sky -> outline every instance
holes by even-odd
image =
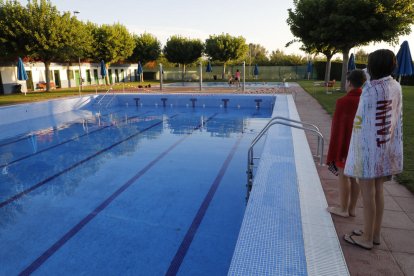
[[[154,35],[164,44],[171,35],[178,35],[205,40],[210,35],[228,33],[233,36],[243,36],[247,43],[259,44],[265,47],[269,53],[277,49],[281,50],[286,54],[298,54],[305,57],[305,53],[300,50],[300,43],[296,43],[286,48],[286,43],[294,39],[286,22],[289,8],[293,8],[293,0],[210,0],[206,1],[190,0],[118,0],[50,0],[61,11],[78,11],[77,17],[83,21],[89,21],[99,24],[107,24],[120,23],[126,26],[131,33],[140,34],[146,32]],[[396,53],[399,49],[399,45],[394,46],[383,43],[362,47],[367,53],[380,48],[387,48],[392,50]],[[401,37],[400,43],[407,39],[410,46],[414,48],[414,26],[413,31],[409,36]],[[26,4],[27,0],[20,0],[21,4]],[[351,53],[359,50],[352,48]]]

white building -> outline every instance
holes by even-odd
[[[80,85],[80,80],[82,77],[82,85],[104,84],[104,80],[101,74],[100,63],[85,63],[77,64],[51,63],[50,68],[50,76],[51,86],[58,88],[76,87]],[[21,84],[21,91],[34,91],[43,89],[46,79],[46,75],[44,63],[40,62],[28,62],[24,64],[28,77],[28,81],[19,81],[17,78],[17,63],[0,64],[0,94],[9,94],[20,91]],[[107,70],[110,83],[137,81],[139,80],[137,73],[138,64],[112,64]]]

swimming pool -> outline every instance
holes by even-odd
[[[111,108],[101,108],[88,103],[82,109],[13,122],[17,130],[7,132],[0,141],[0,239],[2,245],[0,252],[1,267],[0,274],[9,275],[34,272],[40,275],[75,275],[79,274],[144,275],[176,274],[187,275],[227,275],[245,210],[245,175],[246,153],[251,141],[268,120],[272,112],[275,97],[262,95],[242,96],[225,95],[205,97],[197,96],[133,95],[118,98]]]

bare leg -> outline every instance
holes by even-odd
[[[360,192],[360,188],[358,183],[357,183],[355,178],[349,178],[350,182],[350,199],[348,211],[350,216],[355,217],[355,210],[358,198]]]
[[[344,171],[343,168],[338,168],[339,174],[339,191],[340,207],[328,207],[327,210],[331,213],[340,216],[345,217],[349,217],[349,214],[350,215],[348,211],[350,192],[350,185],[348,180],[349,178],[348,177],[344,175]]]
[[[354,236],[352,237],[355,243],[362,245],[367,248],[373,248],[373,236],[375,219],[376,215],[375,192],[375,179],[363,179],[365,180],[360,179],[359,182],[361,190],[363,200],[364,208],[364,233],[360,236]]]
[[[379,243],[380,243],[380,237],[382,221],[384,209],[384,201],[383,188],[383,184],[385,179],[383,177],[375,179],[375,193],[376,213],[373,232],[373,238],[374,242]]]

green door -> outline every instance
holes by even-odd
[[[92,80],[91,81],[91,76],[90,69],[87,69],[86,72],[86,80],[89,85],[91,84]]]
[[[54,70],[54,76],[55,84],[56,88],[61,88],[60,70]]]
[[[79,86],[80,84],[80,77],[79,70],[75,70],[75,76],[76,86]]]
[[[4,94],[4,89],[2,81],[1,70],[0,72],[0,94]]]
[[[113,84],[112,71],[112,69],[108,69],[108,75],[110,84]]]
[[[119,76],[118,69],[115,69],[115,83],[119,83]]]
[[[94,80],[95,84],[99,84],[98,81],[99,83],[98,74],[98,69],[94,69],[93,73],[94,77]]]

